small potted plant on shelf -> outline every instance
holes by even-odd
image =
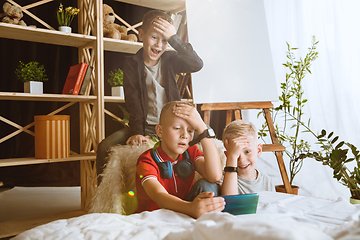
[[[24,82],[24,92],[27,93],[35,93],[42,94],[43,92],[43,83],[44,81],[48,81],[47,74],[46,76],[44,65],[40,65],[37,61],[32,61],[26,64],[21,61],[18,62],[20,63],[15,71],[17,77],[20,81]]]
[[[311,64],[317,57],[316,47],[317,43],[314,36],[313,38],[312,44],[304,59],[300,58],[300,61],[295,60],[294,51],[298,48],[291,48],[287,42],[288,49],[287,54],[288,61],[283,65],[290,70],[286,75],[285,82],[281,83],[281,92],[279,99],[281,103],[278,107],[271,109],[272,117],[275,127],[276,134],[281,144],[284,145],[285,149],[284,154],[289,158],[289,180],[294,194],[297,194],[299,187],[294,185],[293,182],[296,175],[301,170],[303,163],[303,159],[299,158],[300,154],[309,151],[311,146],[308,141],[302,140],[301,135],[308,130],[307,129],[311,119],[307,120],[308,125],[305,125],[303,120],[304,110],[304,106],[307,101],[304,97],[304,91],[302,87],[302,81],[307,73],[311,73],[310,68]],[[259,137],[265,142],[265,138],[269,132],[266,121],[259,130]],[[285,192],[284,184],[276,186],[276,190],[280,192]],[[262,113],[260,112],[258,116]]]
[[[117,69],[115,69],[109,73],[108,83],[109,83],[112,88],[111,90],[112,94],[112,96],[117,96],[124,97],[123,82],[123,71],[119,68]]]
[[[68,7],[65,9],[64,9],[62,4],[60,4],[60,5],[57,12],[57,19],[59,26],[59,31],[71,33],[71,28],[70,26],[74,18],[80,11],[80,10],[74,7]]]

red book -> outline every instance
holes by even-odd
[[[76,65],[71,66],[67,76],[65,84],[63,89],[62,94],[67,94],[78,95],[88,66],[88,64],[82,62]]]

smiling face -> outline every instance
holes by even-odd
[[[176,160],[180,154],[182,154],[189,148],[189,143],[192,139],[194,135],[194,129],[188,122],[183,119],[176,116],[172,111],[172,107],[169,107],[166,111],[162,112],[160,120],[160,124],[156,126],[156,130],[157,134],[161,139],[161,148],[171,159]]]
[[[145,64],[145,65],[150,67],[155,66],[166,49],[168,45],[168,41],[164,38],[164,36],[152,28],[150,28],[145,32],[141,30],[139,32],[139,38],[143,43],[143,60]]]
[[[139,31],[139,40],[143,42],[143,58],[145,65],[150,67],[155,66],[158,62],[161,56],[164,52],[168,45],[168,43],[164,36],[155,30],[153,23],[155,19],[161,18],[167,21],[172,24],[174,24],[170,16],[163,11],[159,10],[152,10],[145,14],[143,18],[143,23],[141,28]]]
[[[240,152],[240,154],[237,160],[237,166],[239,170],[239,171],[238,175],[245,179],[251,180],[255,180],[257,178],[257,174],[255,168],[257,161],[257,157],[261,155],[262,151],[262,145],[257,143],[257,142],[258,141],[251,136],[246,137],[250,140],[250,143],[242,148]]]
[[[236,154],[239,154],[237,160],[237,166],[239,170],[238,175],[248,180],[254,180],[258,177],[255,168],[257,161],[257,157],[261,155],[262,151],[262,145],[258,144],[256,127],[251,123],[244,120],[235,120],[226,126],[223,132],[223,140],[225,148],[232,147],[229,144],[229,142],[234,139],[241,138],[247,139],[246,144],[239,144],[237,148]]]

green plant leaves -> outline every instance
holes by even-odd
[[[26,64],[21,61],[19,61],[19,65],[15,71],[16,74],[18,79],[23,82],[36,81],[40,82],[47,81],[48,81],[47,74],[46,76],[44,65],[40,65],[39,62],[33,61]]]
[[[56,14],[59,26],[70,26],[73,19],[80,11],[80,10],[74,7],[68,7],[64,9],[63,5],[61,3]]]
[[[123,71],[119,68],[117,69],[115,69],[109,73],[109,77],[108,80],[107,80],[111,87],[119,86],[123,86]]]
[[[308,142],[301,139],[301,133],[308,133],[313,134],[310,128],[310,118],[306,121],[308,125],[304,124],[302,119],[304,114],[303,109],[308,100],[304,98],[304,92],[302,88],[302,80],[310,70],[311,62],[315,60],[317,55],[315,50],[316,48],[315,40],[313,39],[312,45],[305,57],[298,60],[295,59],[295,55],[294,52],[299,48],[294,48],[287,42],[287,54],[288,62],[281,64],[289,70],[285,76],[285,82],[280,84],[281,93],[279,97],[281,104],[273,109],[271,113],[275,128],[275,132],[279,140],[286,148],[285,154],[289,157],[290,161],[289,165],[290,177],[290,183],[292,183],[294,177],[301,169],[305,155],[300,155],[304,152],[309,151],[311,146]],[[267,126],[266,122],[258,132],[260,138],[264,139],[267,135]]]
[[[339,136],[337,136],[331,140],[331,144],[334,144],[339,138]]]
[[[281,94],[279,95],[280,105],[271,110],[271,114],[275,127],[275,131],[280,143],[286,147],[284,153],[289,157],[289,169],[290,183],[292,184],[294,178],[301,168],[305,158],[312,158],[333,169],[333,177],[346,186],[352,189],[360,189],[360,151],[352,144],[342,141],[339,142],[339,136],[335,136],[334,132],[327,133],[326,129],[322,129],[320,134],[315,134],[310,127],[310,118],[306,121],[303,120],[304,112],[304,106],[308,101],[304,96],[304,92],[302,88],[302,81],[305,77],[307,73],[311,74],[311,64],[318,56],[316,49],[318,42],[313,35],[312,44],[308,49],[309,50],[304,59],[296,60],[294,52],[298,48],[292,48],[287,41],[287,50],[286,56],[288,61],[282,65],[289,69],[285,76],[285,82],[280,83]],[[320,147],[320,151],[310,151],[311,147],[309,143],[303,140],[301,133],[310,134],[317,139],[317,143]],[[260,138],[265,142],[265,138],[268,133],[266,121],[258,132]],[[357,166],[352,171],[345,165],[356,160]],[[351,152],[353,156],[347,156]],[[257,115],[260,116],[261,112]]]

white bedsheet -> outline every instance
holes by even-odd
[[[94,213],[74,218],[55,221],[24,232],[13,239],[45,239],[49,240],[56,239],[137,239],[145,240],[160,239],[174,240],[185,239],[203,240],[236,239],[289,239],[293,240],[308,239],[320,240],[335,239],[347,240],[352,239],[360,239],[359,225],[360,208],[350,204],[348,200],[340,198],[336,201],[332,201],[307,197],[271,192],[260,192],[258,208],[256,214],[234,216],[227,213],[212,213],[206,214],[196,220],[185,215],[164,209],[151,212],[145,212],[128,216],[104,213]]]

